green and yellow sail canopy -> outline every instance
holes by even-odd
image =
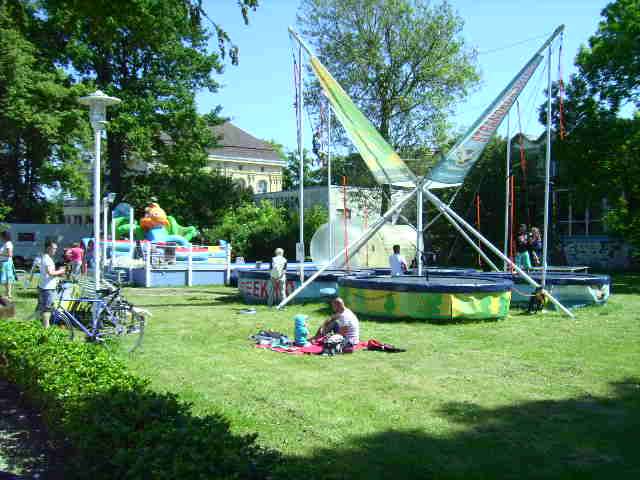
[[[405,163],[358,108],[348,95],[315,56],[309,53],[312,68],[333,108],[334,113],[347,132],[378,184],[389,184],[400,187],[410,188],[416,186],[417,178]],[[537,53],[533,57],[487,109],[462,138],[428,173],[424,187],[429,189],[453,187],[461,185],[472,166],[476,163],[491,137],[497,130],[505,116],[532,76],[542,59],[541,54]]]

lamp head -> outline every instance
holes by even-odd
[[[87,96],[79,98],[78,101],[80,104],[89,106],[90,110],[90,120],[94,129],[103,129],[106,121],[106,107],[112,105],[118,104],[122,101],[115,97],[108,96],[98,89],[97,91]]]

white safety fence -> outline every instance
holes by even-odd
[[[178,245],[164,244],[160,245],[144,242],[134,253],[133,258],[126,256],[116,256],[106,265],[105,272],[107,276],[116,274],[124,270],[129,272],[128,280],[132,281],[132,269],[145,268],[145,285],[151,286],[151,274],[155,271],[187,271],[187,286],[192,286],[193,272],[200,270],[225,270],[228,283],[231,272],[231,256],[232,248],[230,244],[223,246],[221,251],[222,255],[211,256],[216,252],[211,252],[209,246],[193,245],[182,247]]]

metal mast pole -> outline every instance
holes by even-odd
[[[424,193],[429,201],[433,203],[436,208],[441,212],[445,212],[453,218],[457,223],[465,228],[479,240],[493,253],[499,257],[504,261],[508,261],[511,266],[524,280],[535,288],[541,287],[524,271],[509,259],[503,255],[503,253],[477,231],[459,215],[444,203],[436,196],[425,188]],[[564,313],[571,318],[575,316],[547,291],[543,287],[542,293]]]
[[[423,244],[423,198],[422,189],[420,188],[417,192],[416,197],[417,209],[416,232],[417,236],[416,241],[416,249],[417,271],[417,276],[422,276],[423,272],[422,252],[424,251]]]
[[[505,197],[504,227],[504,245],[503,252],[505,257],[509,257],[509,250],[508,252],[510,235],[509,228],[510,195],[511,157],[511,149],[510,126],[510,112],[507,116],[507,136],[506,159]],[[504,263],[504,271],[508,271],[508,265],[506,261]]]
[[[545,187],[544,210],[543,252],[542,257],[542,270],[541,285],[544,290],[546,281],[548,237],[549,221],[550,179],[551,140],[551,52],[551,44],[548,49],[548,83],[547,92],[548,96],[547,103],[547,139],[545,165]]]
[[[102,258],[104,263],[106,263],[107,255],[108,228],[108,202],[106,197],[102,199],[103,201],[103,217],[102,228],[104,232],[104,238],[102,252]]]
[[[329,256],[334,257],[334,243],[333,220],[333,204],[332,199],[331,176],[331,121],[332,111],[330,106],[328,106],[328,134],[327,157],[327,177],[328,199],[328,207],[329,237]]]
[[[299,44],[298,61],[298,100],[297,104],[298,110],[297,114],[298,126],[298,141],[299,163],[299,240],[302,256],[299,267],[299,272],[301,284],[304,280],[304,261],[305,257],[304,238],[304,169],[303,146],[303,97],[302,66],[302,46]]]
[[[94,235],[95,239],[94,246],[94,277],[96,289],[100,288],[101,259],[101,255],[99,243],[101,235],[100,208],[100,177],[101,169],[100,165],[101,129],[98,125],[94,125],[94,151],[93,200],[94,228]]]

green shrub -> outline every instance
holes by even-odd
[[[0,375],[21,387],[32,401],[41,409],[46,423],[54,436],[69,447],[65,462],[69,468],[68,476],[72,478],[113,479],[156,479],[265,478],[278,459],[276,454],[257,446],[254,435],[239,436],[231,434],[229,423],[220,415],[193,416],[190,405],[177,399],[174,394],[153,392],[147,380],[128,373],[122,363],[110,355],[107,350],[90,344],[67,341],[63,331],[56,329],[43,330],[37,323],[15,322],[1,322],[0,327]]]

